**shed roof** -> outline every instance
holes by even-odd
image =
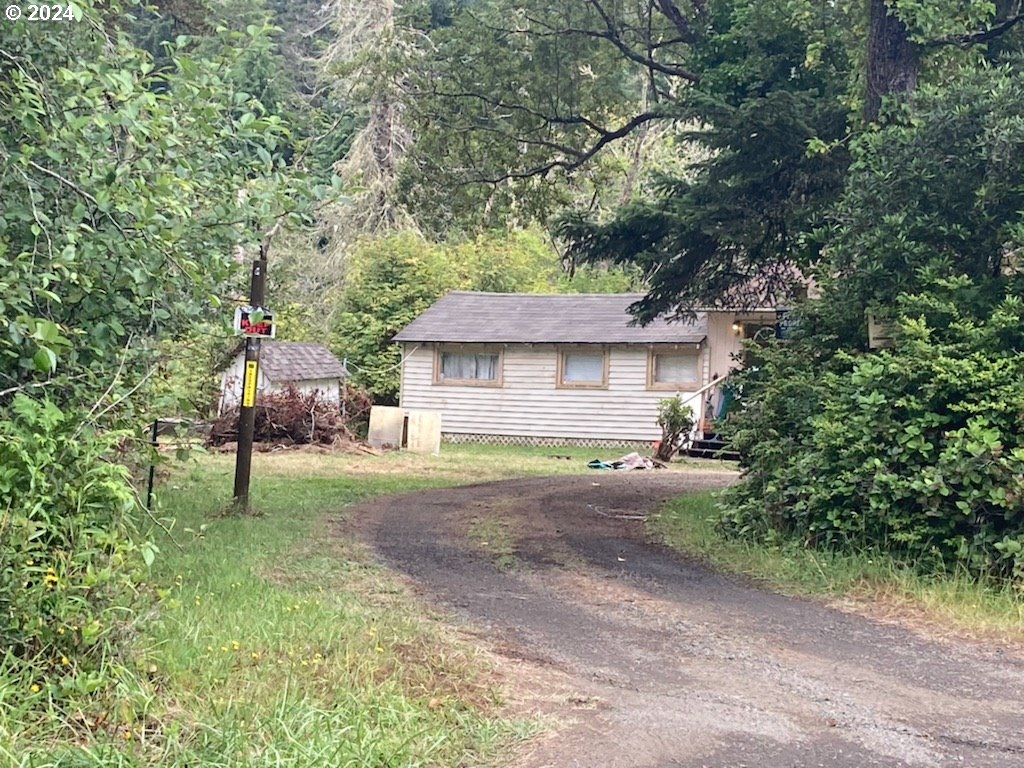
[[[343,364],[322,344],[279,341],[263,341],[261,345],[260,362],[264,375],[270,380],[279,382],[345,378],[348,374]]]
[[[525,343],[693,343],[702,341],[707,336],[707,316],[701,312],[693,321],[669,322],[659,319],[644,327],[633,324],[627,307],[643,298],[643,294],[525,294],[452,292],[435,303],[395,336],[393,340],[402,342]]]

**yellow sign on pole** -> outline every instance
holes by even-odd
[[[257,387],[257,374],[258,362],[254,360],[250,361],[246,361],[243,388],[243,398],[242,403],[243,407],[253,407],[255,403]]]

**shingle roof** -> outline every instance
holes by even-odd
[[[347,371],[340,361],[322,344],[276,341],[265,341],[261,343],[260,364],[265,376],[272,381],[279,382],[343,378],[347,377]]]
[[[642,294],[568,294],[554,295],[451,292],[434,304],[396,335],[393,340],[401,342],[530,343],[691,343],[703,341],[707,333],[707,316],[700,313],[693,322],[668,322],[659,319],[645,327],[630,324],[632,317],[627,310],[630,305],[642,298]]]

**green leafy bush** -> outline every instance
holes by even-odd
[[[140,543],[132,526],[137,503],[124,463],[133,460],[127,436],[175,399],[200,411],[209,400],[211,379],[204,367],[216,350],[199,325],[216,317],[222,297],[236,294],[239,249],[253,249],[279,225],[296,225],[309,213],[312,196],[334,192],[317,186],[291,161],[293,133],[241,83],[253,46],[270,45],[270,29],[254,24],[239,32],[209,29],[203,54],[192,37],[180,36],[167,44],[160,65],[135,45],[125,28],[139,4],[85,0],[75,4],[75,23],[0,26],[4,76],[0,80],[0,189],[5,190],[0,218],[0,538],[0,743],[11,730],[30,731],[33,717],[52,715],[86,728],[86,704],[109,710],[116,705],[96,694],[131,677],[118,675],[131,649],[122,633],[141,589],[136,561],[152,561],[156,547]],[[160,344],[170,339],[197,344],[177,361],[159,357]]]
[[[987,321],[977,321],[961,316],[957,303],[932,294],[904,299],[899,343],[894,349],[863,355],[838,354],[825,366],[791,348],[767,349],[763,368],[740,377],[754,404],[740,411],[730,432],[743,453],[749,482],[731,493],[721,522],[729,531],[766,538],[780,534],[802,538],[808,545],[837,548],[881,547],[930,566],[960,565],[979,575],[1024,579],[1024,357],[1020,354],[1024,304],[1014,298],[1004,301]]]
[[[663,399],[659,402],[658,424],[662,431],[662,436],[656,454],[656,458],[662,461],[669,461],[678,449],[682,440],[694,426],[694,417],[693,410],[689,405],[685,405],[679,395],[674,397]]]
[[[0,649],[0,673],[33,680],[21,693],[58,698],[76,691],[88,693],[109,643],[126,616],[125,593],[131,582],[139,550],[133,543],[132,513],[138,503],[124,467],[110,460],[124,434],[94,434],[82,425],[81,414],[63,412],[50,401],[39,402],[19,394],[12,403],[10,420],[0,421]],[[0,695],[0,705],[10,702]]]
[[[111,393],[129,392],[152,365],[154,339],[186,336],[197,321],[209,317],[238,276],[237,247],[253,247],[276,222],[299,219],[314,194],[306,177],[286,165],[282,154],[291,134],[281,120],[229,79],[244,65],[244,52],[269,33],[258,28],[223,36],[223,54],[206,60],[194,56],[185,36],[166,48],[171,63],[161,72],[114,22],[128,8],[94,1],[75,4],[83,18],[72,24],[0,25],[0,48],[9,59],[0,87],[0,187],[6,191],[0,224],[0,392],[47,384],[50,399],[62,406],[96,401],[117,378]],[[0,394],[0,409],[10,399]]]
[[[241,345],[241,340],[229,330],[213,322],[197,323],[178,337],[164,340],[157,345],[157,368],[147,392],[153,407],[162,415],[178,414],[206,419],[216,414],[221,391],[221,372]]]
[[[1024,580],[1024,523],[1021,503],[1024,318],[1024,270],[1021,265],[1024,126],[1019,118],[1024,99],[1019,60],[920,90],[880,127],[854,139],[844,193],[821,230],[820,300],[804,308],[795,341],[758,349],[759,366],[738,376],[744,405],[725,428],[743,459],[747,482],[730,494],[722,521],[728,531],[757,537],[791,536],[817,547],[887,549],[917,561],[925,570],[960,565],[974,574]],[[895,321],[898,339],[895,349],[880,353],[868,351],[866,311]]]

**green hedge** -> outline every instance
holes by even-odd
[[[963,566],[978,575],[1024,579],[1024,362],[1018,337],[1024,322],[1020,301],[1008,300],[987,320],[976,322],[960,317],[955,306],[929,307],[909,302],[921,315],[902,321],[895,349],[865,354],[839,354],[824,364],[816,363],[807,351],[782,345],[763,350],[764,366],[743,378],[748,403],[731,427],[733,439],[744,455],[748,481],[729,494],[720,524],[730,532],[764,538],[780,535],[802,538],[808,546],[836,548],[884,548],[920,562],[924,567]]]
[[[122,434],[95,434],[83,425],[82,414],[65,413],[49,402],[38,402],[19,394],[11,406],[12,419],[0,421],[0,643],[0,675],[26,680],[26,686],[14,695],[60,698],[75,692],[88,693],[103,682],[96,676],[109,642],[127,616],[126,595],[130,593],[139,548],[132,544],[132,514],[138,503],[123,466],[109,461]],[[6,691],[0,704],[12,704],[10,692]]]

